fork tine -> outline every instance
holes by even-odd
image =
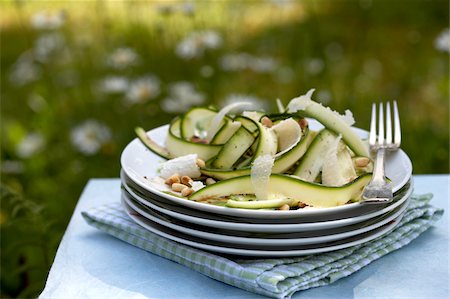
[[[400,119],[397,104],[398,103],[394,100],[393,104],[394,112],[394,138],[395,146],[398,147],[400,146],[401,142],[401,134]]]
[[[369,140],[369,144],[372,146],[376,144],[376,105],[374,102],[372,105],[372,111],[370,127]]]
[[[380,103],[379,108],[379,115],[378,134],[378,144],[379,146],[383,146],[384,144],[384,118],[383,109],[383,105],[384,104]]]
[[[392,128],[391,115],[390,102],[387,102],[386,105],[386,145],[389,146],[392,144]]]

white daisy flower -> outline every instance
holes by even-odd
[[[443,52],[449,52],[450,54],[450,28],[446,28],[448,29],[443,30],[435,40],[434,44],[436,49]]]
[[[190,2],[186,2],[182,3],[176,3],[160,4],[156,6],[156,9],[161,15],[168,16],[178,12],[182,13],[187,16],[191,16],[194,15],[195,11],[195,7],[194,3]]]
[[[152,75],[147,75],[147,76],[140,78],[136,80],[131,83],[125,98],[127,102],[134,104],[135,103],[140,103],[156,98],[160,93],[160,82],[158,78]]]
[[[184,112],[190,108],[190,107],[203,104],[205,100],[205,95],[197,91],[193,85],[188,82],[182,81],[174,83],[169,86],[169,96],[162,101],[161,106],[164,111],[170,113],[179,113]]]
[[[194,58],[198,58],[203,56],[206,50],[215,49],[219,48],[222,44],[222,37],[218,33],[214,31],[209,30],[207,31],[197,31],[193,32],[183,39],[177,46],[175,51],[177,56],[183,59],[189,60]]]
[[[204,45],[206,49],[215,49],[219,48],[222,44],[222,38],[217,32],[209,30],[210,31],[204,31],[200,33],[199,34]]]
[[[229,94],[221,104],[222,107],[235,103],[244,102],[248,102],[252,104],[251,110],[267,110],[268,106],[268,102],[265,100],[253,95],[248,94],[232,93],[234,94]],[[244,108],[248,110],[248,107]]]
[[[35,58],[39,61],[45,63],[51,60],[54,56],[54,54],[63,48],[65,44],[64,36],[57,32],[52,33],[41,34],[35,42],[34,49]]]
[[[220,60],[220,64],[223,70],[232,72],[245,70],[249,70],[253,71],[257,73],[269,73],[275,71],[278,66],[277,61],[271,57],[267,56],[254,56],[250,54],[246,53],[235,53],[224,55]]]
[[[34,56],[32,51],[26,51],[19,57],[12,67],[11,71],[9,75],[9,79],[11,83],[16,86],[23,86],[27,84],[38,80],[41,76],[42,70],[40,66],[34,62]]]
[[[277,62],[272,58],[267,56],[265,57],[252,57],[254,58],[249,61],[249,68],[255,72],[260,73],[269,73],[273,71],[277,68]]]
[[[107,61],[108,65],[115,69],[125,69],[131,66],[137,65],[139,60],[139,56],[133,49],[122,47],[124,48],[119,48],[117,49],[112,53],[108,56]]]
[[[372,77],[379,77],[382,73],[383,69],[383,65],[382,64],[379,60],[375,59],[372,58],[365,61],[363,67],[363,71],[368,75]]]
[[[292,82],[293,79],[295,75],[294,69],[293,71],[292,68],[286,66],[278,69],[278,70],[276,73],[276,79],[281,83],[287,84],[288,83]]]
[[[364,73],[363,73],[359,75],[354,79],[354,88],[358,91],[365,92],[370,89],[373,88],[373,84],[374,80],[371,77]]]
[[[109,128],[105,125],[95,120],[87,120],[72,129],[70,137],[73,145],[77,150],[87,155],[92,155],[98,152],[102,146],[112,138],[112,134]]]
[[[28,98],[27,103],[31,110],[32,110],[37,113],[42,111],[42,110],[48,106],[48,104],[46,100],[40,95],[35,93],[32,93]]]
[[[212,67],[208,65],[203,65],[205,66],[202,66],[200,70],[200,74],[204,77],[207,78],[211,77],[214,73],[214,68],[212,68]]]
[[[162,110],[168,113],[181,113],[186,111],[190,108],[183,107],[181,106],[176,98],[168,97],[162,101],[160,105]]]
[[[55,79],[56,83],[62,87],[73,87],[78,85],[80,80],[80,74],[75,70],[70,69],[66,69],[66,70],[60,72],[56,78]]]
[[[325,54],[329,60],[336,61],[341,59],[343,55],[344,51],[342,46],[340,43],[336,42],[332,42],[325,46]]]
[[[36,29],[41,30],[52,30],[60,28],[65,22],[66,18],[65,12],[63,11],[56,12],[40,11],[33,15],[31,19],[31,26]]]
[[[29,158],[33,156],[39,152],[44,148],[45,144],[45,140],[41,133],[29,133],[23,138],[17,146],[16,149],[16,154],[21,158]]]
[[[166,15],[167,16],[172,14],[176,12],[176,6],[172,4],[160,4],[156,6],[156,10],[162,15]]]
[[[318,58],[312,58],[314,59],[307,60],[305,64],[306,72],[312,75],[316,75],[322,72],[325,66],[325,65],[322,59]]]
[[[295,1],[289,0],[270,0],[267,2],[271,3],[280,7],[284,7],[289,8],[291,6],[295,3]]]
[[[104,93],[109,94],[118,94],[123,93],[127,91],[129,87],[129,81],[126,77],[120,76],[108,76],[99,82],[98,87],[99,90]]]
[[[221,57],[220,62],[221,67],[224,71],[228,71],[232,72],[235,71],[239,71],[247,69],[249,64],[248,61],[252,60],[252,56],[246,53],[235,53],[231,54],[228,54]]]
[[[327,90],[320,90],[317,94],[317,98],[322,104],[327,105],[332,100],[332,96],[330,92]]]
[[[181,5],[181,11],[187,16],[193,16],[195,13],[195,7],[194,3],[190,2],[186,2]]]
[[[22,161],[8,160],[3,160],[0,166],[0,171],[5,174],[18,174],[23,173],[25,167],[24,166]]]

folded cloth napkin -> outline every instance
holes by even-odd
[[[360,245],[331,252],[299,257],[262,259],[246,258],[239,259],[215,254],[191,247],[172,241],[148,231],[131,220],[124,211],[120,203],[114,203],[98,207],[82,213],[85,220],[91,225],[128,243],[186,266],[212,278],[240,288],[274,298],[290,298],[294,292],[329,284],[341,278],[349,275],[381,257],[406,245],[427,229],[442,216],[443,211],[428,204],[433,195],[426,194],[421,196],[413,195],[407,210],[400,223],[393,231],[379,238]]]

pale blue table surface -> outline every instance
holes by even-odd
[[[41,298],[162,298],[265,298],[212,279],[183,266],[132,246],[87,225],[81,216],[80,212],[105,203],[120,201],[120,179],[91,179],[84,190],[60,245]],[[295,293],[294,298],[449,298],[449,200],[450,175],[416,175],[414,177],[416,194],[432,192],[434,196],[432,204],[437,207],[445,209],[444,217],[434,226],[407,246],[376,261],[350,276],[340,280],[331,285]]]

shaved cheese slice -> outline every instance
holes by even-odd
[[[275,125],[271,128],[277,136],[278,142],[278,152],[275,156],[279,156],[285,153],[291,149],[300,141],[302,136],[302,132],[300,126],[297,121],[291,118],[283,120]]]
[[[258,200],[267,200],[269,196],[268,195],[268,186],[272,168],[274,163],[274,158],[270,155],[262,155],[255,159],[251,168],[251,179],[253,190],[255,195]]]
[[[160,172],[160,176],[166,179],[175,174],[182,176],[188,176],[191,178],[197,178],[201,176],[200,170],[197,164],[197,154],[188,154],[190,155],[181,156],[161,163]]]
[[[193,181],[195,182],[191,183],[191,187],[193,190],[195,192],[205,187],[205,185],[200,181]]]
[[[288,113],[294,113],[301,110],[306,110],[306,108],[312,104],[312,100],[311,97],[315,90],[316,89],[311,89],[305,94],[293,99],[289,102],[287,107]]]
[[[288,105],[288,113],[294,113],[301,110],[306,110],[309,106],[314,105],[319,105],[324,106],[321,104],[316,102],[311,99],[313,93],[314,93],[315,89],[310,89],[307,93],[291,100]],[[351,126],[355,123],[352,112],[347,109],[344,115],[339,114],[338,112],[333,110],[328,107],[324,107],[331,112],[348,125]]]
[[[341,184],[341,178],[339,174],[339,166],[337,154],[338,150],[338,147],[342,137],[340,135],[333,140],[325,154],[323,158],[322,173],[322,184],[328,186],[336,186]]]
[[[351,126],[356,123],[355,122],[353,115],[353,114],[350,110],[346,109],[344,113],[346,114],[342,115],[337,112],[335,110],[334,113],[338,115],[344,122],[350,126]]]
[[[368,157],[369,155],[368,149],[361,139],[351,126],[354,122],[352,113],[348,110],[342,115],[321,104],[311,100],[312,93],[314,92],[314,89],[310,89],[306,94],[291,100],[288,105],[288,113],[294,113],[298,111],[303,111],[304,114],[317,120],[330,130],[338,134],[341,134],[344,141],[356,155]]]
[[[233,103],[228,105],[224,107],[216,114],[212,120],[205,139],[209,142],[210,142],[219,129],[221,123],[223,119],[226,115],[228,113],[234,109],[242,107],[249,107],[253,105],[252,103],[248,102],[240,102],[236,103]]]
[[[352,159],[349,151],[346,145],[342,141],[340,136],[338,136],[329,149],[324,158],[324,162],[322,168],[322,184],[326,186],[341,186],[355,179],[357,176],[354,168]]]

